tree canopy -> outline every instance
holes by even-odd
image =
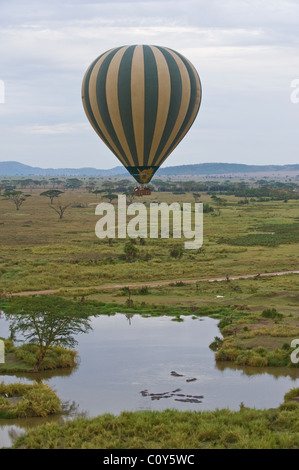
[[[15,333],[19,331],[27,342],[39,345],[39,351],[34,370],[38,371],[45,356],[50,347],[54,345],[58,345],[71,348],[78,343],[74,336],[83,333],[87,333],[91,328],[88,316],[95,313],[94,309],[91,310],[88,306],[84,305],[56,296],[38,296],[34,297],[22,297],[14,298],[8,302],[3,306],[6,315],[11,322],[10,329]]]
[[[52,205],[53,204],[54,198],[58,198],[61,194],[64,194],[64,192],[59,190],[51,189],[53,190],[48,190],[41,193],[40,196],[41,196],[49,197]]]
[[[17,211],[18,211],[23,203],[26,199],[27,198],[31,196],[27,194],[25,194],[21,191],[11,190],[6,190],[3,195],[4,199],[12,201],[15,205]]]

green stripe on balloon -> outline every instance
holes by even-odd
[[[148,161],[154,133],[156,121],[158,105],[158,80],[157,67],[154,55],[150,47],[148,46],[143,46],[144,54],[145,82],[145,110],[144,123],[145,127],[144,144],[144,164],[148,163]]]
[[[153,166],[157,162],[169,138],[175,124],[179,111],[181,102],[182,94],[182,85],[180,72],[178,67],[174,59],[168,51],[160,47],[156,47],[161,51],[165,58],[169,69],[171,81],[171,93],[169,110],[168,115],[163,134],[161,139],[153,161]]]
[[[118,99],[119,107],[122,123],[128,144],[135,164],[138,165],[137,151],[136,148],[132,116],[131,88],[131,77],[132,59],[135,47],[136,46],[131,46],[125,52],[120,64],[118,76]]]

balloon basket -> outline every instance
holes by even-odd
[[[142,185],[141,185],[134,188],[134,195],[137,196],[151,195],[151,190],[148,186]]]

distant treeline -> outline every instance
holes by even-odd
[[[299,199],[299,184],[289,180],[285,182],[274,180],[259,179],[261,180],[235,181],[230,180],[218,181],[213,180],[199,181],[188,180],[186,181],[175,181],[155,180],[150,184],[152,191],[167,192],[178,194],[193,193],[194,197],[199,198],[201,193],[206,193],[212,196],[231,195],[236,197],[245,198],[245,200],[255,198],[261,201],[269,199],[280,200]],[[41,189],[53,189],[74,190],[81,189],[89,192],[102,193],[131,194],[135,185],[130,179],[112,179],[94,178],[53,178],[43,179],[20,178],[16,179],[7,178],[0,181],[0,192],[18,189],[24,190]]]
[[[199,193],[204,192],[213,195],[231,195],[244,198],[268,198],[280,200],[289,199],[299,199],[299,186],[297,183],[273,181],[260,180],[255,182],[217,182],[213,181],[197,182],[193,181],[181,182],[160,182],[156,184],[156,189],[161,192],[171,192],[179,194],[189,192]]]

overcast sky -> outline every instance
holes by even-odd
[[[0,0],[0,83],[5,83],[5,103],[0,103],[0,161],[15,161],[44,168],[81,167],[111,168],[120,164],[92,129],[85,115],[81,100],[81,84],[86,69],[95,58],[110,48],[130,44],[151,44],[169,47],[185,55],[195,66],[201,79],[203,90],[202,102],[199,113],[191,129],[163,166],[209,162],[224,162],[254,164],[276,164],[299,163],[299,105],[291,102],[291,82],[299,78],[299,0],[161,0],[142,1],[64,0]]]

